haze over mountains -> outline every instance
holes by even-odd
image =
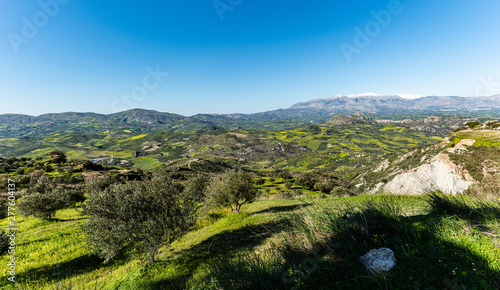
[[[405,98],[395,95],[360,94],[362,95],[339,95],[331,98],[323,99],[314,99],[309,101],[296,104],[290,107],[290,109],[308,109],[326,111],[330,111],[340,113],[359,112],[375,114],[396,112],[403,111],[437,111],[475,110],[496,109],[500,108],[500,95],[485,97],[431,96],[416,98]]]
[[[100,133],[105,131],[128,130],[140,131],[153,130],[162,130],[176,132],[203,130],[229,129],[239,127],[247,129],[264,129],[271,125],[275,128],[286,127],[312,122],[323,122],[338,114],[362,113],[373,116],[380,115],[407,115],[411,113],[433,115],[455,115],[475,117],[498,118],[500,114],[500,95],[485,97],[432,96],[417,98],[405,98],[395,95],[379,95],[370,93],[358,95],[340,95],[325,99],[315,99],[293,105],[289,108],[251,114],[199,114],[188,117],[176,114],[140,109],[134,109],[109,115],[93,113],[55,113],[33,116],[14,114],[8,114],[0,115],[0,136],[8,137],[25,136],[40,136],[59,132],[77,134]]]

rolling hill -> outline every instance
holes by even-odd
[[[441,97],[433,96],[414,99],[405,99],[399,96],[363,95],[359,96],[337,96],[326,99],[315,99],[294,105],[289,108],[251,114],[199,114],[189,117],[171,113],[140,109],[134,109],[109,115],[93,113],[79,113],[75,112],[59,113],[53,113],[36,116],[13,114],[0,115],[0,137],[45,136],[57,133],[66,134],[100,134],[107,131],[116,132],[127,130],[137,133],[165,131],[170,132],[192,133],[198,131],[206,131],[240,129],[280,130],[296,128],[311,123],[322,123],[339,114],[363,113],[377,119],[403,120],[407,119],[418,120],[437,115],[444,116],[460,116],[475,117],[483,119],[492,119],[500,117],[500,95],[489,97]]]

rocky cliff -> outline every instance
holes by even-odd
[[[396,194],[408,194],[413,195],[426,193],[438,190],[448,194],[458,194],[463,192],[476,182],[465,169],[453,163],[447,154],[443,152],[437,155],[429,162],[411,170],[396,175],[393,179],[383,186],[383,191],[387,193]]]

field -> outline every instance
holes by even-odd
[[[34,191],[44,194],[79,191],[88,198],[104,189],[106,184],[128,184],[137,179],[145,183],[156,175],[164,174],[184,190],[198,177],[206,181],[215,180],[228,169],[245,171],[257,192],[257,200],[243,205],[240,213],[234,213],[227,207],[214,206],[201,199],[196,222],[181,238],[160,247],[154,263],[148,263],[145,254],[136,252],[130,244],[108,263],[91,252],[82,227],[93,217],[82,214],[82,208],[87,202],[76,201],[58,209],[53,216],[29,217],[16,214],[16,266],[18,289],[274,289],[353,288],[357,289],[416,288],[461,288],[494,289],[500,286],[500,210],[495,169],[500,167],[497,130],[465,130],[454,132],[441,144],[441,138],[387,124],[353,124],[341,126],[313,125],[295,129],[263,131],[243,129],[219,132],[173,133],[168,132],[79,135],[57,134],[45,137],[28,137],[0,139],[1,152],[21,155],[0,159],[0,183],[7,189],[7,178],[14,179],[23,199],[35,196]],[[449,154],[452,161],[467,169],[479,183],[464,195],[449,197],[436,193],[420,196],[391,196],[370,192],[371,185],[386,181],[396,172],[413,168],[441,152],[453,149],[463,139],[477,140],[474,145]],[[367,271],[358,259],[372,248],[387,247],[395,252],[397,267],[386,273],[377,274]],[[0,289],[14,289],[5,270],[0,278]],[[9,255],[0,257],[0,264],[7,265]],[[8,219],[2,219],[0,228],[8,228]],[[95,181],[98,187],[87,187]]]
[[[487,288],[499,285],[500,255],[498,232],[500,228],[498,207],[487,208],[494,211],[484,214],[485,204],[466,199],[463,204],[460,199],[431,203],[427,197],[362,196],[346,198],[303,198],[283,200],[266,199],[245,206],[241,214],[232,214],[227,210],[218,210],[201,219],[187,235],[170,246],[161,249],[158,262],[148,267],[137,256],[130,258],[124,256],[104,266],[99,259],[86,251],[79,226],[87,220],[74,209],[59,211],[53,220],[19,218],[15,221],[19,227],[16,253],[19,289],[123,289],[171,289],[186,288],[223,289],[290,288],[297,285],[305,289],[322,284],[325,289],[332,287],[414,288],[423,287],[446,287],[450,286]],[[390,247],[395,251],[398,266],[387,274],[371,275],[356,259],[370,248]],[[372,218],[364,228],[357,228],[356,224],[339,224],[345,212],[352,214],[359,213]],[[4,273],[0,280],[2,289],[14,289]],[[325,243],[331,246],[328,251],[316,249]],[[470,213],[455,205],[466,205],[473,209]],[[349,235],[343,237],[340,228],[350,229]],[[7,264],[6,257],[2,257],[1,264]],[[337,227],[337,233],[327,231]],[[441,208],[449,211],[437,213]],[[6,221],[2,221],[1,226],[6,227]]]
[[[105,163],[114,161],[113,164],[119,164],[123,160],[130,162],[132,167],[150,171],[160,162],[165,162],[171,166],[185,166],[193,160],[206,159],[220,159],[237,161],[247,168],[262,169],[275,168],[297,171],[320,169],[326,166],[342,165],[367,156],[378,156],[382,154],[401,153],[416,147],[428,145],[442,139],[417,132],[408,132],[403,128],[390,125],[356,125],[332,127],[315,125],[297,129],[281,131],[241,130],[224,131],[211,133],[194,133],[190,134],[172,133],[161,133],[139,134],[132,133],[112,134],[69,135],[60,134],[46,137],[28,137],[0,139],[0,153],[5,157],[47,157],[52,150],[62,150],[71,159],[82,159],[101,160]]]

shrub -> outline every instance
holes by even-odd
[[[53,188],[51,185],[41,184],[37,186],[34,186],[40,190],[25,195],[18,205],[19,212],[23,215],[28,216],[33,216],[39,218],[50,219],[55,213],[58,210],[71,207],[85,200],[83,192],[79,190],[69,189]]]
[[[473,129],[480,125],[482,125],[478,122],[468,122],[465,124],[465,128],[466,127]]]
[[[285,171],[282,171],[278,173],[278,177],[284,179],[282,180],[287,180],[292,179],[292,177],[289,172]]]
[[[254,181],[256,185],[261,185],[265,184],[265,179],[259,178]]]
[[[0,230],[0,256],[1,256],[5,255],[8,251],[9,247],[9,238],[7,235],[7,233],[2,230],[1,232]]]
[[[93,163],[93,162],[88,160],[83,163],[82,167],[84,170],[95,171],[100,171],[104,169],[102,165],[100,164]]]
[[[0,201],[0,219],[5,219],[8,215],[8,207],[7,200],[3,199],[1,200]]]
[[[50,153],[52,161],[52,162],[57,163],[65,163],[67,159],[65,154],[63,152],[56,150],[51,152]]]
[[[297,178],[295,183],[300,186],[301,186],[306,189],[311,190],[313,190],[315,182],[314,176],[311,174],[305,174]]]
[[[92,193],[95,192],[104,190],[109,187],[114,183],[116,183],[116,180],[111,177],[108,176],[100,178],[96,178],[91,181],[87,183],[86,187],[88,192]]]
[[[298,196],[302,195],[302,191],[299,189],[294,189],[293,192],[294,196]]]
[[[330,192],[331,195],[336,196],[344,196],[349,195],[349,191],[345,188],[341,186],[337,186],[333,188],[332,189]]]
[[[323,193],[330,193],[330,191],[334,188],[335,184],[327,180],[322,180],[320,181],[315,183],[313,188],[317,191],[321,191]]]
[[[239,213],[240,209],[243,204],[251,202],[256,198],[257,192],[252,179],[248,173],[241,171],[230,170],[218,177],[213,178],[207,188],[207,202],[214,206],[229,206],[234,212]]]
[[[181,193],[182,187],[175,183],[170,179],[160,175],[149,181],[132,181],[125,184],[114,184],[103,190],[99,190],[90,195],[83,212],[90,217],[88,222],[83,225],[83,230],[87,235],[86,242],[93,252],[108,261],[112,259],[122,250],[129,246],[139,252],[146,253],[150,263],[155,262],[155,254],[162,245],[171,243],[181,237],[194,223],[195,202],[187,195]]]
[[[19,202],[18,207],[20,213],[25,216],[33,216],[39,218],[50,219],[57,210],[64,208],[64,202],[55,195],[51,193],[43,193],[35,192],[35,193],[24,196],[22,200]]]
[[[277,193],[274,196],[275,199],[289,199],[293,198],[293,192],[289,191],[281,191]]]
[[[185,184],[182,193],[184,195],[195,202],[200,202],[204,199],[205,195],[205,192],[208,182],[205,176],[197,176],[188,180]]]

